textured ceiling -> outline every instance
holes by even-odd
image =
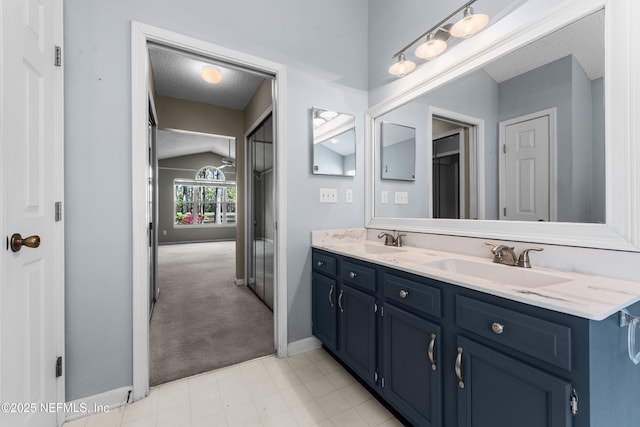
[[[499,59],[495,60],[485,67],[485,71],[495,80],[499,83],[521,74],[569,55],[573,54],[577,61],[582,67],[591,80],[602,77],[604,73],[604,11],[602,10],[579,20]]]
[[[243,111],[265,78],[259,75],[222,66],[213,62],[205,62],[205,60],[160,47],[151,45],[149,51],[152,70],[156,91],[160,95],[183,99]],[[204,65],[214,65],[222,72],[222,81],[217,84],[211,84],[204,81],[201,76],[201,70]]]
[[[163,159],[181,156],[206,152],[211,152],[220,156],[235,159],[235,144],[234,140],[227,137],[191,132],[182,131],[164,130],[157,130],[157,139],[156,143],[158,156],[158,159]]]

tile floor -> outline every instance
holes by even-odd
[[[398,427],[403,426],[379,402],[332,358],[322,348],[285,359],[269,356],[229,367],[161,385],[152,389],[149,397],[120,408],[67,422],[63,427],[160,427],[275,426],[279,427],[298,426],[366,426]]]

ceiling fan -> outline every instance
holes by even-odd
[[[218,169],[222,169],[228,166],[230,166],[235,168],[236,164],[235,159],[231,157],[231,138],[229,138],[228,143],[228,156],[222,158],[222,165],[218,167]]]

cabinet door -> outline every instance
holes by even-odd
[[[312,333],[329,349],[335,352],[337,349],[337,325],[336,321],[337,289],[337,285],[336,281],[320,274],[313,273],[312,278]]]
[[[351,368],[364,380],[371,385],[375,385],[376,355],[376,306],[374,297],[343,284],[338,297],[338,304],[340,331],[340,343],[339,354],[344,362]]]
[[[546,373],[475,342],[459,336],[457,341],[458,345],[458,356],[455,362],[458,379],[458,427],[567,427],[572,425],[569,405],[572,386],[570,382]]]
[[[385,303],[383,315],[384,394],[388,401],[413,424],[419,426],[437,427],[442,425],[442,360],[440,355],[441,331],[439,326],[391,305]]]

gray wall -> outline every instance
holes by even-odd
[[[500,83],[499,120],[506,120],[546,109],[555,107],[557,111],[557,205],[558,222],[602,222],[604,218],[604,112],[602,90],[596,96],[600,103],[593,105],[592,86],[591,82],[573,56],[569,55],[539,68]],[[597,186],[598,190],[594,191],[594,168],[599,171],[598,175],[602,180]],[[596,110],[601,115],[599,119],[593,119]]]
[[[433,107],[485,120],[485,161],[486,219],[496,219],[498,214],[498,199],[497,126],[492,125],[497,122],[498,100],[498,85],[483,69],[460,78],[376,119],[375,133],[377,154],[379,151],[380,122],[390,122],[416,128],[416,181],[410,182],[380,180],[380,168],[378,155],[376,155],[376,207],[376,216],[389,217],[408,217],[423,218],[427,216],[426,207],[426,187],[431,184],[431,177],[426,176],[425,162],[432,162],[426,155],[426,145],[431,143],[431,135],[427,135],[427,123],[428,107]],[[409,195],[409,205],[393,205],[393,195],[394,191],[407,191]],[[380,204],[380,190],[387,190],[389,194],[389,204],[385,205]]]
[[[357,151],[363,151],[363,112],[367,107],[367,0],[348,1],[329,0],[320,7],[311,8],[308,3],[289,0],[223,2],[199,0],[184,3],[167,0],[114,1],[66,0],[64,4],[65,79],[66,321],[66,398],[72,400],[132,384],[132,359],[131,142],[131,56],[130,24],[135,20],[287,65],[287,93],[285,101],[287,175],[281,178],[287,183],[287,224],[279,224],[287,234],[287,277],[290,342],[311,336],[310,230],[363,226],[363,161],[357,161],[357,176],[346,178],[312,176],[308,162],[311,142],[308,111],[314,104],[357,115]],[[326,186],[339,189],[340,200],[337,204],[320,205],[318,191]],[[355,190],[353,204],[344,204],[344,192],[347,188]],[[308,43],[313,40],[324,40],[311,50]],[[92,236],[92,246],[87,246],[87,235]]]
[[[236,240],[236,226],[208,226],[188,228],[182,227],[174,228],[174,187],[173,180],[179,178],[194,179],[196,172],[204,166],[216,166],[222,164],[222,156],[211,153],[204,153],[159,160],[158,181],[158,240],[160,244],[173,243],[192,241]],[[225,167],[222,171],[227,181],[235,181],[235,167]]]

